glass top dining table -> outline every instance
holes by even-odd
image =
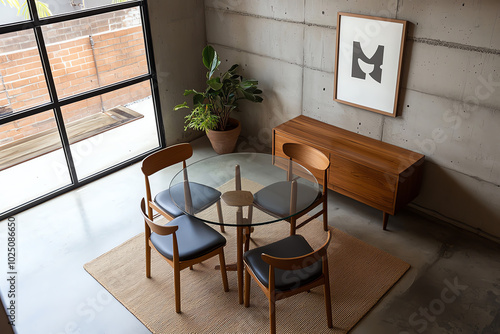
[[[257,225],[268,224],[286,219],[299,213],[309,206],[315,201],[320,190],[317,180],[308,169],[296,162],[269,154],[248,152],[250,153],[235,153],[212,156],[190,164],[175,175],[170,184],[170,189],[184,188],[184,196],[171,196],[173,201],[184,213],[195,217],[207,223],[226,226]],[[253,195],[262,188],[278,182],[287,181],[290,170],[293,178],[298,184],[302,205],[282,215],[257,214],[253,216],[251,220],[237,221],[236,216],[238,206],[225,200],[224,194],[240,190]],[[193,184],[200,184],[218,190],[223,198],[221,202],[223,215],[222,222],[213,205],[209,208],[201,207],[196,207],[196,203],[206,203],[205,198],[214,195],[203,190],[207,188],[193,186]],[[287,197],[284,201],[290,201]]]
[[[314,175],[306,168],[296,162],[269,154],[259,153],[232,153],[211,157],[192,163],[175,175],[170,184],[172,202],[186,214],[193,216],[207,223],[219,225],[236,227],[236,245],[237,251],[236,264],[226,265],[226,270],[237,270],[239,304],[243,304],[243,253],[248,250],[250,237],[253,226],[267,224],[284,220],[298,214],[313,204],[320,192],[320,187]],[[260,210],[253,210],[254,205],[259,209],[258,203],[259,189],[284,181],[285,193],[261,192],[266,194],[260,201],[276,203],[287,208],[283,213],[271,215]],[[295,204],[300,196],[300,206],[292,205],[292,199]],[[290,194],[287,190],[288,182],[290,186]],[[246,216],[244,219],[244,209],[246,209]],[[295,195],[291,196],[293,188]]]

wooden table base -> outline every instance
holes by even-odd
[[[239,304],[243,304],[243,278],[244,270],[243,257],[243,253],[249,249],[249,245],[250,235],[249,230],[253,232],[253,228],[248,229],[247,227],[237,227],[237,262],[230,264],[226,264],[226,271],[237,271],[238,287]],[[213,269],[220,270],[220,265],[216,265]]]

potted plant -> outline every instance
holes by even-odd
[[[215,151],[219,154],[229,153],[234,150],[241,128],[239,121],[230,117],[233,111],[238,111],[238,101],[243,99],[255,102],[262,102],[262,91],[257,88],[258,81],[253,79],[247,80],[237,73],[239,65],[235,64],[226,71],[216,74],[221,62],[216,52],[212,46],[207,46],[203,49],[202,56],[203,64],[208,70],[206,76],[207,78],[205,91],[201,92],[191,89],[185,91],[183,96],[193,95],[193,106],[190,114],[185,117],[185,131],[189,128],[205,131]],[[174,107],[174,110],[190,108],[185,102]]]

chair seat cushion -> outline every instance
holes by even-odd
[[[281,181],[283,182],[278,182],[265,187],[254,194],[254,204],[265,211],[272,213],[280,217],[288,217],[290,213],[291,181]],[[319,190],[305,184],[297,183],[297,204],[296,208],[298,213],[311,205],[322,194]]]
[[[313,252],[313,250],[306,240],[300,235],[293,235],[279,241],[260,247],[245,252],[244,256],[244,260],[261,283],[269,288],[269,265],[261,259],[261,254],[264,253],[275,257],[286,258],[298,257]],[[288,270],[275,269],[275,289],[279,291],[286,291],[298,288],[317,279],[322,273],[322,262],[320,260],[307,267],[302,269],[288,271]]]
[[[183,214],[183,212],[176,204],[176,203],[184,207],[185,203],[184,198],[184,183],[179,183],[159,193],[155,197],[154,202],[161,208],[172,216],[177,217]],[[193,182],[189,182],[194,213],[202,211],[214,204],[220,199],[221,192],[211,187]],[[171,199],[174,198],[175,202]]]
[[[175,232],[177,237],[179,252],[179,260],[184,261],[193,259],[209,253],[214,250],[225,245],[226,241],[225,237],[211,227],[199,220],[193,217],[185,215],[181,215],[165,225],[168,226],[179,226],[178,230]],[[173,248],[172,235],[162,236],[152,232],[150,239],[155,248],[164,256],[172,261],[173,258]]]

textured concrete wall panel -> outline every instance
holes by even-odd
[[[449,98],[492,108],[498,108],[500,104],[500,55],[490,54],[441,46],[437,46],[421,43],[411,43],[411,55],[405,59],[406,64],[405,69],[407,74],[406,88],[430,94]]]
[[[426,159],[438,165],[496,185],[500,185],[500,151],[498,147],[498,129],[500,129],[500,112],[496,110],[469,105],[445,98],[425,94],[413,91],[408,91],[402,116],[395,119],[385,118],[383,141],[387,142],[419,152],[426,155]]]
[[[431,39],[441,41],[448,43],[457,43],[472,47],[500,49],[500,23],[498,19],[500,14],[500,8],[498,0],[465,0],[457,1],[423,0],[421,1],[400,1],[401,5],[398,9],[398,18],[407,20],[413,23],[409,32],[411,37]]]
[[[333,28],[327,28],[315,26],[305,26],[304,49],[304,66],[315,69],[331,73],[333,73],[335,64],[336,34],[336,30]]]
[[[416,198],[414,202],[420,210],[453,223],[462,228],[470,226],[473,229],[479,229],[492,235],[500,236],[500,207],[497,202],[500,197],[500,187],[487,182],[480,181],[474,178],[456,171],[449,170],[438,165],[430,163],[425,165],[424,174],[424,178],[420,195]]]
[[[346,0],[335,1],[327,0],[315,0],[311,1],[306,1],[305,12],[305,21],[312,24],[336,27],[337,23],[337,12],[343,12],[361,14],[375,16],[390,18],[396,18],[397,0],[383,1],[385,0],[368,1],[356,0],[352,1]]]
[[[287,20],[300,22],[304,22],[304,2],[307,0],[289,0],[285,1],[277,0],[250,0],[252,1],[244,0],[205,0],[205,6],[208,8],[214,8],[229,11],[247,14],[251,15],[260,16],[276,19]],[[221,13],[220,16],[222,17],[225,15]]]
[[[333,74],[306,68],[304,70],[304,89],[303,114],[329,124],[376,139],[381,139],[381,132],[383,119],[382,115],[346,105],[345,104],[337,103],[333,100],[333,89],[334,79]]]
[[[207,38],[209,42],[215,45],[219,44],[250,53],[261,55],[300,65],[303,63],[303,51],[304,29],[304,25],[287,22],[249,16],[243,16],[238,14],[225,12],[208,8],[206,11],[207,31]],[[221,13],[224,19],[219,18]]]

